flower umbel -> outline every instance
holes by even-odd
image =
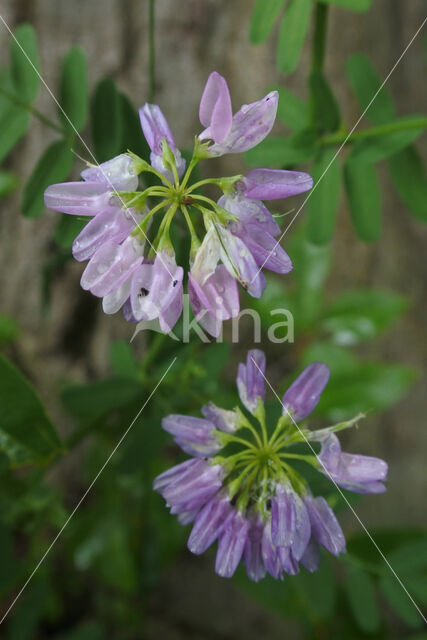
[[[333,483],[345,489],[361,493],[378,493],[385,490],[383,483],[387,474],[387,464],[381,459],[342,452],[335,432],[352,426],[361,417],[316,431],[298,426],[295,421],[305,418],[316,406],[329,377],[328,367],[322,363],[311,363],[286,392],[282,400],[283,413],[272,433],[268,433],[264,406],[265,384],[265,355],[259,350],[248,351],[247,361],[238,368],[237,385],[240,398],[251,419],[237,407],[232,411],[218,408],[212,403],[202,408],[203,418],[171,414],[163,420],[163,428],[175,436],[175,443],[194,457],[156,477],[153,486],[165,499],[173,514],[177,514],[181,524],[194,523],[188,541],[189,550],[199,555],[218,539],[215,571],[223,577],[231,577],[242,559],[249,579],[259,582],[267,573],[282,580],[284,574],[295,575],[302,564],[310,573],[319,567],[321,546],[336,556],[345,551],[345,537],[332,509],[323,496],[313,497],[305,477],[292,465],[296,461],[310,464],[331,479]],[[313,441],[321,443],[320,455],[299,452],[302,444]],[[296,452],[291,448],[300,445]]]
[[[260,267],[285,274],[292,269],[291,259],[275,240],[280,230],[275,220],[262,201],[288,197],[309,190],[314,182],[307,173],[264,169],[252,170],[246,175],[205,179],[191,184],[192,171],[200,161],[230,153],[239,153],[254,147],[266,137],[274,124],[278,101],[278,92],[272,92],[259,101],[243,106],[233,115],[230,94],[226,81],[217,71],[209,75],[200,103],[199,114],[204,130],[196,137],[192,157],[187,167],[166,119],[158,105],[146,103],[139,112],[142,129],[150,149],[150,163],[129,151],[97,166],[91,166],[80,173],[84,181],[50,185],[44,194],[46,207],[68,214],[91,217],[90,221],[76,238],[71,249],[77,261],[90,260],[82,276],[82,287],[103,300],[103,311],[110,315],[122,308],[126,319],[134,321],[158,319],[162,332],[170,332],[181,314],[184,278],[184,269],[188,270],[188,290],[193,311],[199,323],[213,336],[219,336],[223,321],[239,315],[238,282],[252,297],[261,297],[266,282]],[[177,219],[187,225],[191,243],[188,265],[177,265],[171,235],[172,222]],[[207,185],[216,186],[222,193],[216,202],[200,191]],[[139,174],[149,174],[154,185],[138,191]]]

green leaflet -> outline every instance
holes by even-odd
[[[14,37],[11,41],[11,47],[10,51],[11,61],[11,74],[15,91],[24,102],[32,102],[37,96],[40,84],[40,79],[38,74],[40,71],[40,66],[36,34],[33,28],[30,24],[22,24],[15,30]]]
[[[279,39],[277,55],[277,63],[279,70],[285,73],[290,73],[296,69],[300,55],[308,29],[312,7],[312,0],[290,0],[280,25]]]
[[[86,58],[84,52],[78,47],[72,47],[68,52],[64,58],[62,67],[59,91],[59,102],[62,109],[58,109],[58,115],[65,128],[71,132],[77,131],[80,132],[85,125],[88,113],[88,84]]]
[[[381,231],[381,195],[375,167],[373,165],[349,160],[344,167],[344,176],[346,192],[348,197],[351,215],[355,229],[360,239],[366,242],[372,242],[377,240]]]
[[[333,159],[336,153],[334,149],[326,149],[321,152],[318,160],[312,167],[310,172],[314,180],[313,188],[309,195],[307,202],[308,217],[307,226],[307,232],[309,240],[313,243],[319,245],[325,244],[331,240],[335,225],[335,222],[339,199],[340,187],[340,168],[338,158]]]
[[[56,429],[48,417],[38,396],[28,381],[17,368],[4,357],[0,355],[0,405],[2,409],[0,420],[0,449],[6,453],[14,464],[35,463],[42,463],[60,451],[61,445]]]
[[[269,35],[274,25],[276,19],[281,9],[285,5],[285,0],[257,0],[254,7],[251,17],[249,35],[250,41],[254,44],[259,44],[265,41]]]

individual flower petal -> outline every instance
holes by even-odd
[[[195,518],[194,525],[188,540],[188,547],[191,552],[197,555],[204,553],[223,531],[233,517],[234,510],[227,495],[221,495],[219,494],[212,497],[199,512]]]
[[[345,540],[344,535],[332,509],[323,497],[312,498],[311,496],[306,496],[304,500],[310,520],[312,534],[320,544],[326,548],[331,553],[336,556],[345,551]]]
[[[135,173],[132,158],[126,154],[120,154],[120,155],[97,166],[91,167],[86,169],[81,172],[81,177],[87,182],[96,182],[105,185],[108,190],[129,191],[135,191],[138,186],[138,177]]]
[[[315,362],[308,365],[296,380],[295,380],[285,393],[282,399],[283,409],[284,414],[290,412],[296,421],[302,420],[310,414],[319,402],[320,396],[329,379],[330,373],[328,366],[325,363]]]
[[[226,153],[238,153],[246,151],[256,146],[268,135],[272,128],[276,117],[278,102],[278,91],[273,91],[265,96],[263,99],[247,105],[243,105],[239,111],[233,116],[231,128],[226,138],[220,143],[216,143],[209,147],[209,154],[213,156],[220,156]]]
[[[174,137],[166,120],[159,106],[155,104],[146,103],[139,111],[140,120],[143,132],[151,151],[150,159],[152,166],[168,179],[173,182],[173,174],[163,163],[162,139],[166,141],[174,156],[178,174],[180,178],[185,170],[185,161],[182,157],[180,152],[176,146]]]
[[[152,320],[159,317],[162,312],[174,300],[175,294],[175,288],[179,286],[182,282],[183,276],[183,271],[182,267],[177,266],[174,257],[170,256],[166,251],[157,254],[153,264],[147,263],[140,265],[133,275],[131,287],[131,304],[134,317],[138,320]]]
[[[268,573],[273,577],[283,579],[283,567],[277,549],[272,541],[271,532],[271,519],[268,519],[264,527],[261,545],[261,552],[264,565]]]
[[[163,307],[159,315],[159,323],[161,331],[166,334],[170,333],[181,315],[183,306],[183,288],[182,281],[179,281],[177,285],[174,286],[174,291],[168,300],[168,304]]]
[[[226,79],[214,70],[209,76],[204,89],[201,100],[199,110],[199,117],[201,124],[207,128],[200,136],[200,139],[211,139],[216,143],[222,143],[226,138],[230,131],[232,124],[232,108],[230,95]]]
[[[108,209],[110,204],[111,190],[107,190],[105,184],[97,182],[70,182],[50,185],[44,192],[44,201],[47,208],[55,210],[64,213],[83,216],[93,216]]]
[[[236,281],[228,272],[224,265],[218,265],[214,273],[205,282],[203,286],[194,278],[190,271],[189,275],[188,290],[191,307],[198,322],[207,332],[216,337],[220,334],[222,322],[238,315],[240,307],[238,290]]]
[[[375,457],[346,453],[341,451],[340,443],[337,437],[334,433],[328,433],[320,440],[322,445],[318,458],[322,466],[320,470],[332,479],[335,483],[344,488],[359,493],[380,493],[385,491],[385,487],[381,482],[386,479],[388,469],[388,465],[385,461]]]
[[[255,260],[247,246],[239,237],[235,236],[227,229],[220,225],[216,225],[221,237],[221,259],[227,269],[232,276],[237,279],[247,292],[253,297],[260,298],[265,287],[265,280]]]
[[[155,478],[153,485],[153,489],[161,493],[165,488],[184,481],[189,475],[196,476],[204,470],[206,465],[205,461],[196,459],[190,459],[169,469]]]
[[[175,414],[172,414],[162,419],[162,428],[176,437],[176,441],[185,451],[191,455],[202,456],[211,456],[218,452],[223,446],[219,444],[217,436],[214,434],[215,426],[207,420],[200,418]]]
[[[254,258],[257,265],[262,268],[263,267],[274,272],[285,274],[291,271],[293,267],[291,260],[288,255],[278,242],[267,232],[259,226],[254,224],[246,224],[238,234],[248,248]]]
[[[217,407],[213,402],[209,402],[208,405],[203,406],[201,410],[204,417],[215,425],[216,428],[227,433],[233,433],[237,430],[238,424],[238,414],[234,411],[227,410]]]
[[[259,402],[264,400],[265,392],[265,379],[264,375],[266,366],[266,360],[265,355],[261,350],[255,349],[249,351],[247,357],[246,364],[240,363],[238,369],[238,373],[236,381],[237,387],[242,404],[252,413],[256,410]]]
[[[215,568],[216,573],[222,577],[232,577],[238,565],[243,554],[248,534],[249,526],[248,520],[239,512],[235,511],[232,518],[219,537]]]
[[[290,547],[294,539],[296,526],[296,509],[293,491],[289,488],[279,483],[276,488],[276,494],[271,500],[271,529],[272,541],[275,546],[282,547]]]
[[[114,243],[119,244],[128,236],[135,224],[131,218],[126,216],[121,209],[111,207],[105,211],[98,213],[83,229],[74,240],[72,247],[73,257],[78,261],[82,261],[91,258],[96,251],[108,240]]]
[[[120,310],[125,303],[128,299],[130,294],[131,278],[130,277],[118,287],[102,298],[102,305],[104,313],[109,314],[113,314]]]
[[[301,562],[307,571],[312,572],[316,571],[319,567],[321,558],[320,549],[318,544],[314,538],[311,538],[309,542],[301,559]]]
[[[277,548],[278,555],[283,569],[288,575],[295,575],[299,572],[299,568],[298,563],[295,559],[292,552],[291,547],[281,546]]]
[[[266,570],[262,556],[262,544],[264,525],[260,517],[254,517],[251,521],[244,552],[244,559],[247,575],[252,581],[257,582],[265,577],[267,571]]]
[[[299,561],[303,556],[305,552],[311,536],[311,528],[310,521],[307,510],[303,501],[299,495],[295,491],[293,495],[295,507],[295,534],[291,546],[292,554],[296,561]]]
[[[233,194],[221,196],[218,201],[218,205],[238,217],[238,221],[233,221],[229,223],[230,230],[237,235],[239,231],[243,229],[246,224],[255,224],[273,236],[280,234],[280,228],[270,212],[261,201],[248,199],[243,196],[238,191]]]
[[[161,491],[164,498],[169,505],[181,511],[190,511],[202,507],[221,487],[224,470],[221,465],[212,465],[204,460],[200,459],[202,463],[199,473],[195,474],[189,474],[180,481],[170,484]]]
[[[268,169],[254,169],[247,173],[244,177],[238,184],[239,191],[247,198],[258,200],[273,200],[293,196],[311,189],[313,185],[313,179],[309,174],[295,171]]]
[[[221,247],[218,232],[213,224],[208,230],[195,256],[194,261],[191,267],[191,276],[197,281],[200,286],[203,286],[208,279],[214,274],[221,255],[220,252]]]
[[[195,518],[199,510],[197,509],[191,511],[181,512],[177,514],[177,518],[179,523],[184,526],[189,524],[194,521]],[[172,509],[171,512],[172,514]]]
[[[90,290],[93,295],[100,297],[104,297],[128,279],[130,275],[142,262],[142,247],[135,238],[129,236],[123,244],[119,245],[109,241],[104,244],[98,249],[89,262],[81,277],[81,285],[83,289]]]

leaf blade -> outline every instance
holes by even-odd
[[[307,223],[307,234],[310,241],[314,244],[319,245],[323,245],[327,243],[331,240],[333,234],[338,206],[340,190],[340,168],[338,160],[335,156],[335,150],[331,149],[325,149],[321,154],[311,170],[314,181],[313,189],[307,201],[307,210],[308,214]]]
[[[345,164],[344,171],[344,181],[350,209],[352,220],[357,233],[360,239],[366,242],[373,242],[377,240],[381,232],[381,194],[378,179],[375,168],[371,165],[356,161],[350,161]]]
[[[83,128],[86,122],[88,113],[88,83],[86,59],[83,50],[79,47],[71,47],[63,59],[60,82],[59,93],[59,103],[62,109],[58,109],[58,115],[65,128],[72,133],[76,130],[80,132]]]
[[[290,73],[296,69],[298,62],[308,29],[312,6],[311,0],[290,0],[280,25],[278,49],[277,54],[277,65],[280,71],[286,73]]]

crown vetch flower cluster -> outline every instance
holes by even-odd
[[[276,221],[263,202],[304,192],[312,187],[312,177],[302,172],[256,169],[244,175],[190,182],[192,171],[201,159],[217,157],[227,153],[241,153],[257,145],[268,135],[274,123],[279,96],[274,90],[259,101],[243,106],[233,115],[229,90],[225,79],[214,71],[208,78],[200,103],[199,116],[204,129],[195,140],[193,155],[187,169],[169,126],[159,106],[146,103],[139,111],[142,129],[151,151],[150,164],[129,151],[97,166],[91,166],[80,173],[83,181],[51,185],[45,192],[46,207],[65,213],[92,218],[73,242],[72,252],[77,261],[89,260],[81,279],[82,287],[101,298],[104,312],[110,314],[122,309],[126,319],[132,321],[158,321],[162,331],[170,332],[182,312],[184,268],[177,265],[169,231],[176,213],[180,210],[191,235],[190,268],[188,276],[188,291],[192,308],[200,324],[214,336],[219,335],[223,321],[239,314],[238,282],[252,295],[260,298],[265,287],[262,267],[282,274],[292,270],[292,261],[276,239],[280,231]],[[155,174],[158,184],[138,191],[138,175],[145,172]],[[223,192],[217,203],[198,191],[207,184],[216,185]],[[157,232],[149,237],[152,223]]]
[[[203,418],[171,414],[163,420],[162,427],[174,436],[176,443],[192,458],[166,471],[155,479],[154,488],[163,496],[171,510],[182,524],[194,523],[188,541],[189,550],[199,555],[218,540],[215,571],[223,577],[231,577],[242,559],[250,579],[257,582],[268,573],[275,578],[297,574],[301,564],[309,571],[315,571],[319,566],[321,546],[336,556],[345,551],[345,537],[333,511],[324,497],[314,497],[305,479],[292,465],[292,460],[300,460],[312,465],[340,487],[359,493],[379,493],[384,491],[388,465],[381,459],[342,452],[335,432],[353,425],[360,416],[350,421],[315,431],[296,425],[313,411],[329,378],[329,368],[323,363],[311,363],[287,390],[282,399],[283,413],[271,435],[267,431],[264,406],[265,384],[265,355],[261,350],[251,350],[248,354],[246,363],[238,365],[237,386],[242,405],[259,421],[256,427],[239,408],[229,411],[210,403],[202,408]],[[292,452],[291,446],[303,442],[316,442],[322,444],[319,455]]]

